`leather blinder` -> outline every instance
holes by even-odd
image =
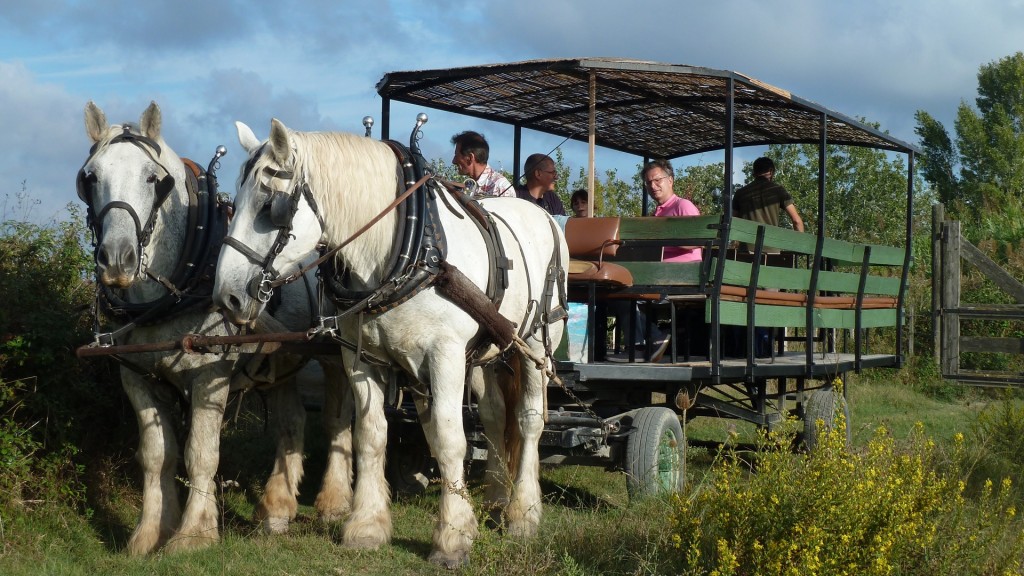
[[[293,205],[293,201],[290,195],[285,192],[274,192],[270,200],[270,210],[271,222],[275,227],[282,228],[290,227],[291,225],[294,213]]]

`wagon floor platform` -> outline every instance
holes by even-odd
[[[761,378],[799,378],[830,379],[839,374],[864,368],[898,366],[900,358],[889,354],[861,354],[859,366],[855,355],[851,353],[813,353],[809,363],[806,353],[799,351],[788,351],[773,358],[759,358],[749,365],[745,358],[726,358],[721,361],[718,379],[727,382],[745,381],[748,377]],[[569,375],[578,382],[625,381],[658,383],[663,382],[709,382],[715,379],[712,363],[705,357],[693,357],[688,361],[671,362],[667,357],[657,364],[640,361],[628,362],[627,355],[610,355],[607,361],[587,363],[557,362],[558,373]]]

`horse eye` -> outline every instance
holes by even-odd
[[[156,175],[149,175],[146,180],[147,184],[151,184],[156,183],[157,179]]]

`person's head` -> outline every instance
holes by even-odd
[[[526,184],[528,188],[539,186],[545,191],[554,189],[557,177],[557,173],[554,162],[548,155],[537,153],[529,156],[526,160],[524,166],[524,174],[526,178]]]
[[[489,146],[483,135],[473,131],[465,131],[455,135],[451,139],[451,143],[455,146],[455,150],[452,162],[456,167],[459,174],[476,178],[487,164],[489,157]]]
[[[665,159],[656,159],[645,164],[642,174],[642,178],[645,190],[659,206],[668,201],[674,194],[673,188],[674,184],[674,172],[671,163]]]
[[[754,177],[763,176],[770,178],[773,176],[776,169],[773,161],[767,157],[760,157],[754,160],[752,168],[752,172]]]
[[[590,215],[588,208],[589,198],[587,190],[583,189],[577,189],[572,193],[570,200],[570,204],[574,217],[589,217]]]

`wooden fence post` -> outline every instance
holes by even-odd
[[[932,207],[932,280],[931,303],[931,321],[933,345],[933,357],[936,364],[941,366],[941,314],[940,301],[943,282],[943,277],[941,264],[942,244],[941,246],[942,224],[944,217],[944,205],[935,203]]]
[[[960,221],[943,222],[941,258],[942,281],[941,306],[941,367],[943,375],[947,377],[954,377],[959,374],[959,322],[961,263]]]

